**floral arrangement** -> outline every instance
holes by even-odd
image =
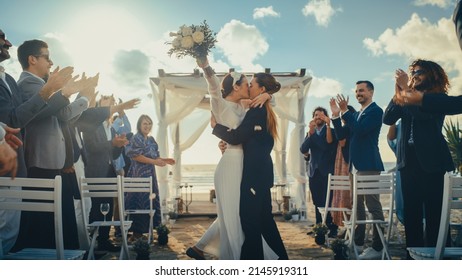
[[[141,238],[138,238],[134,244],[133,249],[134,247],[135,252],[140,253],[149,252],[151,251],[151,247],[149,243]]]
[[[328,228],[325,224],[319,223],[315,225],[312,229],[315,234],[319,235],[323,235],[327,234],[328,230]]]
[[[156,226],[156,230],[158,235],[166,235],[170,233],[170,231],[167,226],[162,224],[157,227]]]
[[[181,26],[178,32],[171,32],[170,36],[175,38],[170,42],[165,43],[172,46],[168,52],[169,56],[175,55],[178,58],[182,58],[185,56],[191,56],[195,58],[202,58],[206,57],[211,49],[215,46],[216,41],[216,33],[212,32],[205,20],[199,25],[195,25],[187,26],[185,25]]]

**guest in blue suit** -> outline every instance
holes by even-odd
[[[355,90],[356,98],[361,106],[361,110],[357,112],[352,112],[348,110],[348,100],[341,95],[337,95],[337,104],[331,102],[332,120],[338,138],[343,139],[349,132],[350,146],[350,153],[349,162],[351,179],[353,173],[360,175],[378,175],[384,168],[380,154],[378,145],[378,141],[382,122],[383,110],[372,100],[374,92],[374,85],[369,81],[357,81]],[[379,195],[367,195],[358,197],[357,218],[363,220],[366,218],[364,202],[375,220],[384,220],[382,208]],[[374,227],[372,247],[366,249],[359,257],[361,259],[374,259],[381,258],[383,247],[378,233]],[[355,230],[355,244],[360,251],[364,245],[365,231],[365,225],[358,225]],[[342,126],[339,113],[346,124]]]
[[[328,114],[326,109],[322,107],[316,107],[313,112],[313,119],[310,123],[309,130],[305,139],[300,148],[301,153],[307,156],[309,152],[310,159],[307,163],[307,171],[309,178],[309,186],[315,207],[316,220],[316,224],[322,223],[322,217],[318,207],[325,207],[328,179],[328,174],[334,174],[334,168],[337,144],[337,139],[333,130],[326,128],[330,124],[330,120],[327,118]],[[336,236],[338,227],[332,223],[332,217],[330,213],[327,214],[326,225],[330,228],[329,236],[334,237]],[[328,119],[329,124],[325,124]]]

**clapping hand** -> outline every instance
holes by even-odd
[[[330,122],[331,122],[330,118],[327,116],[322,112],[321,113],[319,116],[319,118],[325,122],[327,126],[330,126]]]
[[[127,139],[125,134],[120,134],[122,135],[116,135],[112,140],[112,146],[120,148],[128,144],[130,142]]]
[[[338,105],[340,108],[341,112],[345,112],[348,111],[348,107],[349,97],[346,98],[342,95],[344,94],[338,94],[337,97],[337,101]]]
[[[409,78],[407,74],[404,70],[400,69],[397,69],[395,72],[395,78],[396,84],[400,90],[405,90],[409,89]]]
[[[61,68],[57,67],[50,73],[46,83],[40,92],[40,94],[44,100],[48,100],[50,98],[58,91],[64,87],[72,78],[72,74],[74,70],[74,68],[69,66],[64,68],[60,70],[60,69]]]
[[[311,120],[309,124],[309,129],[308,133],[309,135],[313,135],[315,131],[316,123],[314,120]]]
[[[331,98],[329,102],[331,111],[332,112],[332,116],[334,117],[338,117],[340,113],[340,109],[339,106],[338,106],[335,98]]]
[[[17,152],[13,149],[17,149],[18,147],[23,145],[22,141],[14,134],[20,133],[20,128],[12,128],[5,125],[3,127],[6,133],[4,137],[5,142],[2,144],[0,144],[0,177],[10,172],[13,179],[15,178],[17,170],[18,165],[17,160]]]
[[[20,133],[20,128],[12,128],[6,125],[3,127],[6,133],[6,134],[4,137],[5,141],[14,149],[17,149],[24,144],[23,143],[16,135],[16,134]]]

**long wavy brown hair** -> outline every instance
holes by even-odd
[[[438,64],[432,61],[420,59],[417,59],[410,64],[409,69],[412,72],[416,66],[419,66],[425,73],[427,81],[425,81],[427,87],[426,90],[433,93],[447,93],[449,89],[450,85],[448,77],[443,68]]]
[[[260,87],[265,87],[267,93],[272,95],[277,92],[281,89],[281,84],[270,74],[261,72],[253,75],[256,81]],[[277,119],[275,114],[270,103],[267,101],[265,105],[267,112],[267,129],[270,134],[274,140],[277,140],[278,136],[277,123]]]

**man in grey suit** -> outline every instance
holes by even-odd
[[[88,98],[83,96],[70,103],[68,98],[86,86],[85,80],[76,81],[73,79],[51,98],[57,98],[62,106],[48,107],[25,126],[25,155],[29,178],[53,178],[60,174],[65,162],[65,140],[58,120],[67,121],[76,118],[88,107]],[[24,42],[18,49],[18,59],[23,69],[18,84],[19,89],[22,95],[22,102],[26,102],[38,94],[42,89],[48,76],[53,63],[50,58],[48,46],[45,42],[38,40],[30,40]],[[41,213],[23,213],[21,220],[21,227],[17,242],[14,250],[26,247],[54,248],[54,233],[52,216]],[[72,201],[72,191],[63,186],[63,205],[68,201]],[[75,219],[74,213],[63,213],[63,219]],[[34,232],[34,238],[30,237],[30,232]]]
[[[60,106],[61,102],[59,98],[52,98],[53,94],[61,88],[71,77],[73,70],[70,66],[60,71],[56,70],[51,74],[50,78],[38,94],[34,96],[25,102],[22,101],[22,94],[14,78],[4,71],[3,67],[0,67],[0,121],[10,127],[23,128],[33,119],[49,108]],[[15,242],[19,229],[20,211],[0,211],[0,237],[3,241],[3,250],[6,254],[11,249]],[[9,49],[13,45],[7,40],[4,32],[0,29],[0,62],[10,59]],[[27,177],[26,166],[24,158],[24,150],[21,144],[17,149],[17,177]],[[22,141],[22,137],[21,133],[14,134]],[[14,174],[3,174],[6,176],[10,176]],[[10,200],[6,198],[0,198],[4,200]]]

